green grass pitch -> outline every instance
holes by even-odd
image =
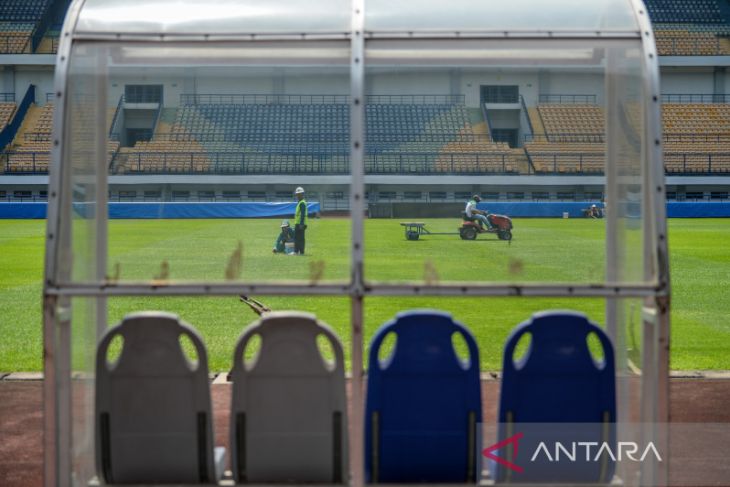
[[[110,222],[110,275],[118,271],[120,279],[148,279],[160,274],[164,259],[171,279],[224,279],[230,256],[242,245],[241,274],[246,279],[346,280],[349,273],[349,219],[312,219],[307,236],[307,257],[272,256],[271,249],[278,230],[278,220],[114,220]],[[563,282],[597,280],[603,277],[604,232],[601,220],[519,219],[515,221],[515,240],[510,246],[492,236],[480,236],[476,242],[462,241],[455,235],[430,235],[416,242],[406,241],[397,220],[367,220],[366,225],[366,275],[373,280],[403,281],[411,279],[525,281],[552,280]],[[672,282],[672,346],[671,365],[673,369],[730,369],[730,256],[730,219],[679,219],[669,221]],[[41,288],[45,221],[0,219],[0,371],[34,371],[42,369]],[[595,299],[501,298],[377,298],[366,298],[366,343],[380,325],[402,310],[429,307],[448,311],[472,330],[480,347],[482,369],[501,369],[502,346],[511,329],[536,311],[553,308],[574,309],[587,313],[596,322],[603,323],[604,301]],[[110,323],[118,321],[127,311],[160,309],[177,313],[200,331],[206,341],[211,371],[229,370],[234,345],[241,331],[257,317],[234,297],[194,299],[186,298],[115,298],[109,300]],[[257,297],[276,310],[294,309],[314,312],[338,331],[349,357],[349,300],[344,297]],[[456,232],[458,219],[426,220],[433,231]],[[638,348],[630,337],[628,342],[635,355]],[[628,336],[635,338],[637,326]],[[80,241],[79,256],[84,251]]]

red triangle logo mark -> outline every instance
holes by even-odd
[[[512,458],[516,458],[518,451],[518,441],[525,435],[522,433],[518,433],[482,450],[482,455],[485,457],[495,461],[500,464],[516,472],[521,473],[525,470],[523,468],[509,461],[494,454],[495,451],[508,445],[512,444],[513,450]]]

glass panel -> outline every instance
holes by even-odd
[[[548,9],[542,0],[517,0],[506,2],[476,0],[460,1],[458,6],[437,0],[408,0],[396,2],[385,0],[368,0],[366,12],[366,31],[407,32],[430,31],[466,32],[473,31],[481,32],[490,31],[504,32],[521,31],[537,32],[564,31],[594,32],[599,31],[634,31],[638,28],[629,0],[599,0],[588,2],[580,0],[561,0],[551,1]]]
[[[172,46],[80,44],[75,48],[71,69],[70,164],[76,216],[88,225],[74,230],[74,280],[145,281],[168,282],[172,281],[323,282],[348,280],[350,225],[346,220],[319,218],[325,212],[346,210],[349,187],[349,51],[345,43],[315,42],[297,44],[263,43],[243,49],[220,43],[206,48],[190,44]],[[106,179],[108,169],[108,189],[98,189],[110,199],[108,227],[95,222],[93,213],[98,175]],[[304,235],[304,258],[284,259],[299,248],[295,241],[301,230]],[[108,249],[108,259],[95,262],[96,248]],[[300,196],[308,213],[296,212]],[[96,173],[97,160],[105,170],[101,175]],[[105,271],[96,273],[97,264]]]
[[[547,44],[542,41],[402,41],[369,41],[367,45],[366,168],[370,220],[366,221],[365,271],[368,281],[439,283],[457,282],[526,283],[546,282],[573,283],[638,282],[652,278],[653,257],[645,258],[642,231],[648,231],[643,212],[645,192],[641,162],[645,142],[639,45],[631,41],[558,41]],[[511,93],[513,99],[495,104],[486,99],[495,94]],[[604,186],[608,177],[617,182],[614,193],[609,194]],[[464,219],[462,215],[468,208],[478,210]]]

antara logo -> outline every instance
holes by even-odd
[[[585,458],[585,461],[591,461],[596,462],[600,461],[603,455],[607,455],[614,461],[622,461],[626,459],[637,462],[644,461],[649,454],[653,454],[657,461],[663,461],[653,443],[649,442],[639,458],[634,456],[639,452],[639,445],[634,442],[618,442],[618,446],[616,450],[612,449],[609,443],[605,442],[573,442],[569,443],[570,447],[568,449],[562,442],[555,442],[552,456],[546,442],[540,442],[534,453],[530,461],[533,462],[543,454],[550,461],[561,461],[563,457],[572,462]],[[581,449],[585,451],[585,455],[578,455]],[[595,456],[590,453],[595,446]]]
[[[642,462],[650,455],[661,463],[662,458],[652,441],[642,450],[637,442],[618,442],[617,446],[612,447],[609,442],[576,442],[564,443],[560,442],[548,443],[541,441],[535,449],[530,458],[530,462],[546,458],[549,462],[574,462],[578,461],[593,462],[600,462],[606,456],[615,461],[629,460],[636,462]],[[519,449],[519,440],[524,437],[524,433],[518,433],[512,436],[486,448],[482,451],[482,455],[518,473],[522,473],[524,468],[504,458],[497,456],[494,452],[502,448],[512,446],[512,453],[509,457],[513,459],[517,457]]]

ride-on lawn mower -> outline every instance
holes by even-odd
[[[474,240],[479,233],[492,233],[496,234],[500,240],[512,240],[511,230],[513,227],[511,218],[505,215],[491,214],[486,215],[491,227],[487,229],[483,229],[478,222],[469,218],[463,213],[463,223],[459,230],[460,237],[464,240]]]
[[[468,218],[463,214],[462,226],[458,228],[458,235],[464,240],[475,240],[478,234],[483,233],[492,233],[497,235],[500,240],[511,241],[512,237],[511,231],[513,227],[511,218],[507,216],[495,214],[487,214],[486,216],[492,227],[489,229],[482,229],[477,222]],[[405,239],[413,241],[419,240],[421,235],[453,235],[456,233],[450,232],[432,232],[425,228],[426,222],[402,222],[399,224],[405,228]]]

